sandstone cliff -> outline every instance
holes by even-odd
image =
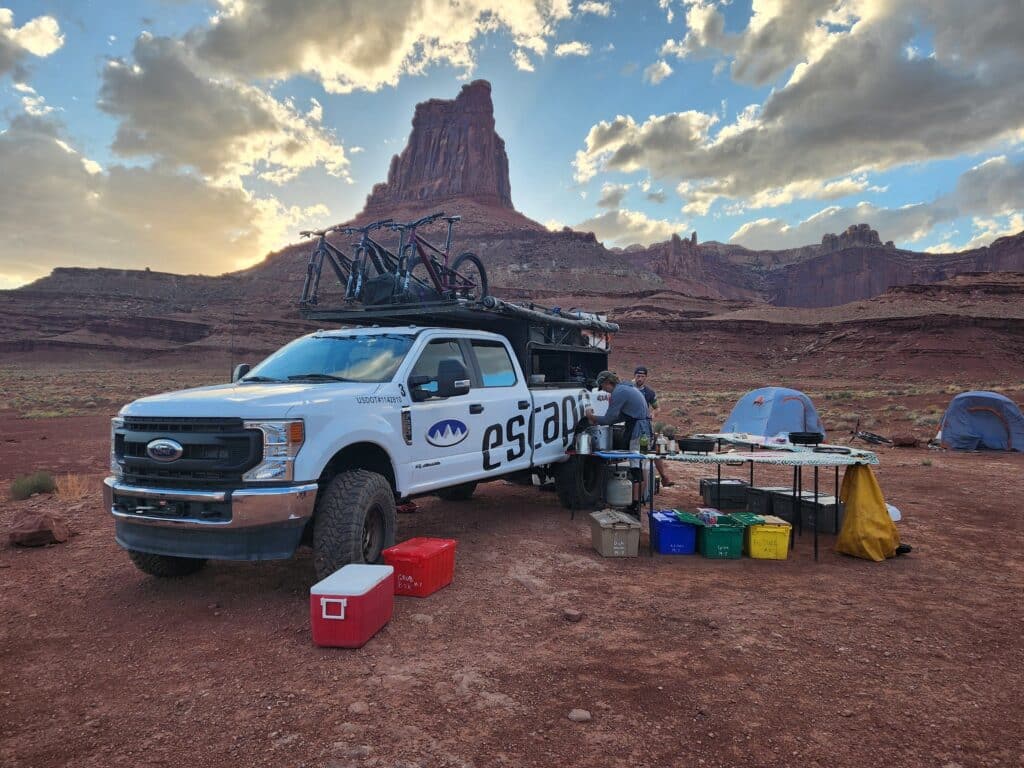
[[[485,204],[503,208],[512,208],[508,161],[503,140],[496,134],[490,82],[477,80],[465,86],[454,100],[432,99],[417,105],[408,142],[402,154],[393,156],[385,183],[375,185],[367,200],[366,211],[383,210],[403,203],[432,202],[463,196]]]

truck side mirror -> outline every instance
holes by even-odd
[[[409,377],[408,384],[411,396],[413,402],[421,402],[430,398],[434,393],[430,391],[423,389],[423,386],[434,381],[430,376],[424,375],[414,375]]]
[[[468,374],[463,363],[452,358],[439,361],[437,381],[438,386],[437,395],[444,398],[469,394],[471,383]]]
[[[249,373],[252,367],[249,363],[241,363],[234,367],[231,379],[232,383],[238,382],[243,377]]]

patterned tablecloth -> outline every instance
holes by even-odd
[[[878,455],[868,451],[857,451],[851,454],[831,453],[820,453],[809,450],[792,451],[762,450],[753,452],[712,453],[708,454],[686,453],[660,456],[663,460],[685,463],[710,464],[734,464],[742,462],[749,462],[757,464],[822,467],[861,465],[879,465]]]

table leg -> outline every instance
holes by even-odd
[[[794,517],[792,524],[792,530],[802,535],[802,529],[799,524],[799,489],[799,482],[798,467],[794,465],[793,472],[792,490],[791,501],[791,513]]]
[[[716,500],[716,509],[721,510],[721,464],[716,464],[717,470]]]
[[[814,530],[814,560],[818,561],[818,538],[817,515],[819,499],[819,467],[814,466],[814,504],[809,519]]]
[[[650,495],[649,520],[649,556],[653,558],[653,527],[654,523],[653,519],[654,505],[654,474],[655,464],[653,459],[648,459],[648,469],[649,473],[648,484],[648,488]]]
[[[835,502],[834,527],[834,533],[838,536],[839,529],[838,520],[840,505],[839,472],[839,468],[838,464],[835,468],[834,493]]]

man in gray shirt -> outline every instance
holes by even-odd
[[[653,435],[647,402],[640,390],[630,384],[621,382],[616,374],[610,371],[602,371],[597,378],[597,385],[600,390],[610,394],[608,409],[604,415],[599,417],[592,412],[588,412],[587,416],[592,425],[610,425],[624,421],[631,451],[638,451],[641,437],[646,436],[649,442]],[[639,501],[645,490],[645,482],[639,460],[630,460],[630,466],[634,468],[633,501],[631,512],[639,516]]]

